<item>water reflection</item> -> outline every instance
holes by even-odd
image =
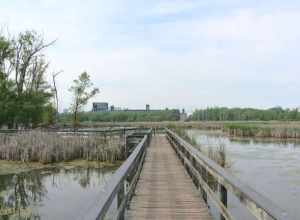
[[[7,220],[15,220],[13,219],[24,220],[55,219],[79,219],[84,213],[93,203],[96,199],[100,199],[103,187],[110,177],[115,169],[83,168],[78,167],[70,169],[59,169],[55,168],[46,170],[33,171],[14,175],[4,175],[0,176],[0,219]]]
[[[209,146],[213,147],[218,145],[221,142],[226,145],[227,156],[231,165],[229,171],[240,178],[244,182],[249,185],[261,194],[273,201],[277,205],[287,211],[289,215],[295,219],[299,219],[300,213],[299,207],[300,201],[300,144],[299,140],[258,139],[246,138],[229,138],[219,131],[215,132],[210,131],[190,130],[187,132],[197,140],[204,150]],[[238,201],[233,195],[229,194],[229,207],[237,218],[245,220],[252,219],[241,206]]]

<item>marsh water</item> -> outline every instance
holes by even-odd
[[[26,172],[17,174],[1,175],[0,178],[0,220],[12,220],[16,219],[21,220],[44,220],[83,219],[84,215],[103,194],[103,187],[117,168],[89,168],[77,167],[72,169],[55,168]]]
[[[226,145],[226,153],[230,167],[227,169],[241,180],[269,199],[278,206],[282,208],[294,219],[300,219],[300,142],[293,140],[284,141],[271,139],[231,138],[226,136],[220,131],[188,130],[188,134],[195,139],[202,147],[205,152],[208,146],[212,147],[216,147],[221,144]],[[249,219],[254,219],[240,204],[235,197],[230,194],[228,196],[228,207],[238,219],[248,220]],[[216,218],[216,213],[213,212]]]
[[[66,168],[52,168],[14,174],[0,175],[0,220],[42,220],[83,219],[85,215],[101,197],[104,194],[103,187],[108,181],[117,167],[110,168],[81,167]],[[218,131],[192,130],[188,130],[188,134],[196,139],[204,151],[209,147],[218,147],[221,143],[226,146],[227,157],[230,165],[228,171],[235,175],[241,180],[285,210],[294,219],[300,219],[300,142],[294,141],[283,141],[271,139],[231,138]],[[254,219],[237,200],[230,192],[228,195],[228,206],[236,219],[245,220],[250,220]],[[219,219],[219,215],[211,202],[209,202],[213,214],[215,219]]]

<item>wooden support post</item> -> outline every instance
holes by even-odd
[[[129,190],[129,181],[125,180],[124,183],[124,196],[126,196]]]
[[[207,172],[205,168],[206,167],[201,166],[201,175],[203,180],[207,183]],[[201,187],[202,192],[202,196],[206,204],[207,204],[207,194],[203,188]]]
[[[117,205],[118,209],[122,209],[120,211],[120,215],[118,216],[118,220],[123,220],[125,219],[125,215],[126,205],[128,204],[122,204],[126,201],[127,197],[126,199],[129,189],[129,182],[126,180],[124,180],[123,185],[122,183],[121,188],[118,194],[118,199],[117,203],[118,203]],[[123,205],[122,207],[120,206]]]
[[[117,195],[117,204],[118,210],[121,205],[122,203],[122,201],[124,198],[124,186],[122,183],[121,185]]]
[[[219,185],[220,195],[220,199],[224,206],[227,208],[227,189],[221,184]],[[225,219],[221,213],[220,219],[222,220],[226,220]]]
[[[125,151],[125,157],[123,158],[127,159],[128,155],[128,148],[127,137],[125,133],[124,137]]]
[[[121,210],[120,209],[122,205],[122,203],[124,199],[124,193],[125,189],[124,188],[124,184],[121,184],[119,191],[117,195],[117,210]],[[124,220],[124,216],[122,212],[118,217],[117,220]]]

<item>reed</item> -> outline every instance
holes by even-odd
[[[199,143],[197,143],[196,138],[192,136],[191,136],[187,133],[186,129],[175,127],[173,127],[172,130],[176,133],[183,139],[192,145],[196,147],[197,147],[197,149],[201,151],[201,147]]]
[[[18,133],[14,135],[10,135],[0,134],[0,160],[5,160],[29,162],[54,163],[54,162],[69,161],[77,159],[83,159],[91,161],[93,160],[98,161],[113,162],[124,159],[124,141],[122,141],[122,136],[104,136],[100,135],[78,136],[64,136],[54,133],[50,133],[38,131],[32,131],[30,132]]]
[[[208,149],[207,156],[211,159],[213,160],[220,165],[220,166],[225,168],[229,166],[226,154],[226,145],[224,143],[220,143],[215,147],[209,146]]]
[[[226,149],[226,145],[224,143],[220,142],[217,146],[208,146],[207,151],[207,155],[210,159],[214,161],[222,167],[224,168],[228,168],[232,165],[230,165],[227,157]],[[209,173],[208,172],[207,178],[208,184],[211,188],[213,190],[216,192],[218,189],[218,182],[214,176]]]
[[[227,134],[231,136],[244,137],[254,137],[267,138],[271,138],[290,139],[288,138],[299,139],[300,137],[300,127],[299,125],[291,124],[257,124],[245,123],[242,123],[238,124],[225,124],[223,129]]]

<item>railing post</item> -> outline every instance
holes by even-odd
[[[201,174],[202,178],[205,183],[208,183],[207,178],[208,180],[207,175],[207,171],[205,167],[201,166]],[[206,204],[207,204],[207,194],[203,188],[204,187],[201,187],[202,191],[202,196]]]
[[[126,203],[124,204],[123,204],[126,200],[127,195],[129,190],[129,183],[127,179],[125,179],[123,183],[120,187],[121,187],[119,192],[118,195],[117,199],[117,203],[118,211],[122,205],[123,206],[121,212],[120,210],[120,215],[118,216],[118,220],[124,220],[125,218]]]
[[[120,186],[119,193],[118,191],[117,198],[117,209],[119,210],[121,206],[124,199],[125,193],[125,188],[123,183],[121,183]],[[120,213],[122,214],[118,216],[118,220],[123,220],[123,213]]]
[[[124,149],[125,153],[125,159],[127,159],[128,155],[128,150],[127,137],[126,133],[124,133],[124,137],[125,151]]]
[[[128,191],[129,187],[129,183],[126,179],[124,182],[124,196],[126,196],[129,190]]]
[[[153,132],[153,130],[149,130],[151,131],[147,134],[147,148],[149,146],[152,138]]]
[[[286,211],[275,205],[271,201],[257,193],[257,192],[247,185],[241,182],[236,178],[228,173],[216,163],[198,151],[191,145],[181,138],[175,133],[167,129],[168,139],[181,160],[187,165],[187,171],[192,170],[192,175],[195,171],[198,180],[195,184],[202,195],[203,199],[206,203],[208,198],[215,204],[220,214],[219,215],[221,220],[228,220],[235,219],[230,210],[228,210],[228,191],[244,205],[257,220],[292,220],[293,218],[289,217]]]
[[[220,199],[223,205],[227,208],[227,189],[221,184],[219,184],[220,195]],[[220,218],[221,220],[225,220],[225,218],[221,213]]]

